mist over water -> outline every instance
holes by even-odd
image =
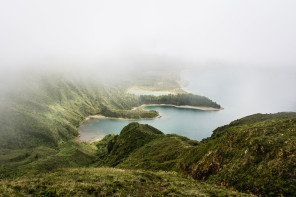
[[[296,70],[294,69],[246,69],[224,68],[222,69],[216,68],[211,70],[185,71],[182,74],[183,78],[190,82],[187,89],[197,94],[205,95],[220,104],[225,109],[212,115],[212,124],[219,126],[230,123],[233,120],[257,113],[271,113],[296,111],[296,93],[291,88],[291,84],[296,84]]]
[[[208,97],[222,106],[225,110],[217,111],[204,111],[160,106],[156,107],[147,107],[146,110],[155,110],[159,112],[162,117],[160,119],[136,121],[145,124],[149,124],[159,129],[165,133],[173,133],[188,137],[189,139],[201,140],[211,135],[213,130],[230,122],[243,117],[257,113],[272,113],[292,111],[296,112],[296,92],[291,89],[291,84],[296,84],[296,71],[293,69],[239,69],[232,67],[226,67],[222,68],[216,67],[216,68],[200,70],[184,70],[181,74],[183,80],[187,81],[188,85],[186,88],[190,92]],[[119,134],[122,128],[132,121],[114,120],[91,120],[80,127],[81,135],[81,139],[88,140],[94,140],[100,138],[106,134],[111,133]]]
[[[0,196],[155,196],[163,195],[190,196],[296,196],[296,0],[0,0]],[[256,113],[273,113],[269,115],[261,115]],[[213,138],[208,139],[218,127]],[[147,103],[162,103],[153,106]],[[121,135],[121,130],[129,125]],[[176,95],[160,96],[169,93]]]
[[[109,68],[110,63],[117,65],[113,70],[130,67],[133,62],[137,62],[136,67],[145,67],[147,61],[146,54],[157,56],[196,62],[195,67],[205,66],[205,62],[233,63],[238,67],[244,66],[285,67],[294,67],[296,60],[294,53],[296,46],[295,8],[296,2],[292,0],[279,0],[259,1],[255,0],[243,1],[232,0],[224,1],[217,0],[201,1],[189,0],[185,2],[178,0],[150,1],[120,0],[110,1],[73,0],[60,1],[13,0],[0,2],[0,59],[1,67],[6,69],[31,66],[33,63],[43,68],[46,62],[52,62],[51,66],[59,70],[68,65],[78,64],[81,68],[92,66],[104,69]],[[163,66],[160,61],[156,61],[158,68]],[[60,66],[56,66],[57,62]]]
[[[191,71],[184,71],[182,74],[183,78],[192,82],[186,88],[197,94],[205,95],[221,104],[225,109],[225,111],[229,110],[239,112],[243,115],[246,115],[256,113],[275,113],[281,111],[296,111],[296,105],[295,101],[296,97],[296,93],[293,91],[292,84],[296,84],[296,69],[276,68],[258,68],[254,69],[246,68],[219,68]]]
[[[244,1],[232,0],[182,1],[178,0],[150,1],[120,0],[110,1],[73,0],[61,1],[12,0],[0,2],[0,108],[7,106],[1,98],[16,90],[26,91],[37,86],[44,76],[57,76],[78,81],[86,79],[100,83],[117,83],[139,73],[146,73],[157,69],[161,74],[173,70],[182,70],[182,78],[190,82],[186,88],[194,93],[206,96],[218,103],[226,109],[218,112],[187,111],[182,123],[180,118],[185,110],[164,108],[159,109],[163,114],[175,113],[179,115],[168,115],[155,121],[155,125],[166,132],[189,131],[177,123],[190,125],[198,123],[199,127],[191,129],[202,133],[195,135],[185,135],[197,139],[210,135],[213,129],[241,117],[255,113],[274,113],[280,111],[296,111],[295,103],[296,97],[294,91],[296,71],[296,40],[295,13],[296,2],[292,0],[274,0],[264,1],[252,0]],[[164,127],[159,123],[164,120],[171,121]],[[164,119],[171,116],[177,119]],[[0,116],[5,116],[1,109]],[[14,97],[21,95],[16,93]]]

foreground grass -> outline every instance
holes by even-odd
[[[176,171],[198,180],[234,188],[243,192],[251,192],[259,195],[268,196],[296,196],[296,176],[295,172],[296,166],[296,113],[279,113],[275,114],[256,114],[234,121],[228,125],[218,128],[214,131],[212,136],[200,142],[194,141],[182,136],[174,135],[165,135],[153,127],[136,123],[132,123],[125,127],[119,135],[114,137],[105,149],[105,165],[112,167],[131,169],[161,170],[170,171]]]
[[[2,196],[251,196],[251,195],[240,193],[221,187],[215,186],[189,179],[174,172],[166,172],[162,171],[158,172],[145,171],[141,170],[125,170],[113,168],[65,168],[46,173],[30,174],[26,176],[15,178],[4,179],[0,181],[0,192]]]

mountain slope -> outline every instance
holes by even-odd
[[[56,77],[42,78],[39,84],[26,84],[20,90],[7,94],[5,98],[1,97],[0,107],[1,111],[0,126],[0,179],[12,186],[17,180],[11,177],[19,177],[19,181],[28,183],[25,177],[42,172],[45,177],[51,177],[56,169],[61,169],[62,172],[67,173],[65,168],[94,167],[106,166],[134,170],[174,171],[195,179],[236,189],[240,191],[273,196],[292,196],[296,194],[296,154],[296,113],[257,114],[234,121],[228,125],[216,129],[210,137],[199,142],[177,135],[166,135],[152,126],[133,123],[124,128],[120,135],[109,135],[99,142],[92,144],[74,141],[74,138],[78,135],[77,126],[87,116],[97,114],[116,117],[132,118],[155,117],[158,113],[154,111],[130,110],[135,106],[143,104],[140,97],[125,93],[125,89],[95,83],[72,80]],[[4,186],[0,192],[30,192],[18,185],[14,188]],[[174,102],[183,96],[169,96]],[[35,192],[44,192],[41,188]],[[197,97],[188,96],[189,100]],[[159,100],[167,97],[153,98]],[[49,170],[54,172],[46,174]],[[178,191],[180,195],[185,193]]]
[[[154,117],[158,114],[154,111],[147,111],[141,110],[133,111],[129,110],[134,106],[139,106],[139,98],[129,94],[125,94],[123,89],[106,86],[95,83],[78,81],[56,77],[45,77],[36,84],[25,84],[22,90],[13,90],[3,98],[1,98],[0,107],[1,111],[0,116],[0,148],[8,148],[12,149],[34,147],[41,145],[56,147],[62,142],[73,138],[78,135],[77,127],[81,121],[90,115],[100,114],[105,115],[112,112],[115,117],[140,118],[143,117]]]
[[[295,185],[296,177],[296,143],[296,113],[279,113],[277,114],[256,114],[233,122],[228,125],[218,128],[214,131],[212,136],[200,142],[193,141],[181,136],[173,135],[161,135],[154,139],[132,148],[132,143],[120,143],[122,146],[113,146],[110,154],[105,158],[122,156],[121,148],[127,146],[131,148],[127,155],[117,163],[111,165],[119,168],[161,170],[177,171],[198,180],[202,180],[213,183],[230,187],[234,187],[240,191],[249,192],[264,195],[292,195],[296,194],[296,189]],[[134,135],[138,135],[134,130],[135,127],[146,127],[137,123],[133,123],[133,126],[129,125],[123,129],[125,133],[128,131]],[[123,142],[124,135],[121,134],[114,138],[115,144],[118,138]],[[106,165],[110,164],[107,159]]]
[[[135,110],[130,110],[134,107],[149,103],[149,99],[143,100],[138,96],[126,93],[126,85],[121,86],[117,84],[116,86],[97,81],[92,81],[89,79],[82,80],[67,78],[57,75],[49,76],[45,75],[31,81],[29,80],[20,82],[13,88],[0,97],[0,149],[4,148],[8,149],[31,148],[39,146],[56,147],[65,142],[78,136],[77,126],[88,116],[98,114],[110,117],[116,117],[137,119],[144,118],[155,118],[158,114],[155,110],[147,111],[142,108]],[[193,104],[195,105],[202,104],[206,106],[220,106],[207,98],[189,94],[182,95],[170,95],[165,98],[167,104],[181,103],[185,105]],[[152,97],[157,100],[163,100],[163,97]]]
[[[241,193],[213,185],[195,181],[172,172],[156,172],[137,170],[126,170],[110,168],[65,168],[46,173],[31,174],[21,177],[0,180],[0,194],[4,196],[252,196]]]
[[[97,193],[104,195],[115,194],[125,194],[132,191],[127,185],[134,184],[132,190],[137,195],[147,190],[148,194],[167,195],[171,192],[175,195],[180,196],[205,194],[206,195],[231,195],[227,189],[216,190],[214,184],[225,186],[229,188],[234,188],[242,192],[253,193],[260,195],[277,196],[281,195],[292,196],[296,194],[295,185],[295,153],[296,113],[280,113],[272,115],[256,114],[233,122],[228,125],[218,128],[214,131],[212,136],[200,142],[194,141],[178,135],[166,135],[151,126],[137,123],[132,123],[125,127],[119,135],[108,135],[102,140],[93,144],[74,142],[69,142],[63,145],[59,151],[52,149],[44,148],[39,150],[38,158],[32,154],[28,154],[27,158],[11,158],[10,163],[29,161],[17,169],[22,172],[14,178],[10,175],[0,178],[3,183],[0,192],[11,194],[15,193],[24,194],[41,194],[53,192],[59,194],[73,195],[73,191],[82,194],[91,195]],[[200,191],[200,184],[211,184],[205,187],[206,191]],[[112,174],[112,170],[120,173],[113,174],[110,183],[107,174]],[[179,173],[185,175],[190,178],[182,177],[182,181],[174,176],[180,177]],[[118,169],[100,168],[103,166],[114,166]],[[87,180],[93,176],[97,177],[98,181]],[[203,183],[192,181],[191,178],[203,181]],[[74,184],[76,179],[81,180],[81,184]],[[89,168],[76,169],[72,167],[83,167],[88,166]],[[128,179],[122,172],[128,172]],[[141,170],[152,170],[155,172],[147,172]],[[167,174],[161,171],[172,171]],[[159,178],[152,178],[155,174]],[[63,183],[69,181],[69,185]],[[50,181],[55,179],[56,183]],[[16,172],[14,168],[11,172]],[[106,174],[102,176],[97,174]]]
[[[115,136],[114,139],[109,142],[108,147],[108,151],[109,153],[105,161],[109,165],[113,167],[120,163],[122,161],[129,156],[129,154],[146,144],[160,137],[164,136],[164,134],[160,131],[153,127],[149,125],[142,125],[138,123],[130,123],[129,125],[123,128],[120,134],[120,135]]]
[[[267,195],[283,195],[287,196],[296,194],[296,136],[296,113],[279,113],[271,115],[256,114],[233,122],[231,124],[219,128],[214,131],[212,136],[203,141],[199,146],[191,150],[180,164],[182,171],[196,179],[218,183],[227,186],[232,186],[241,191],[251,191],[255,193]]]

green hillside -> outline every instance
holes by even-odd
[[[58,78],[46,78],[42,80],[38,86],[22,91],[13,92],[1,101],[1,109],[0,148],[14,148],[35,147],[41,145],[56,147],[63,142],[73,138],[78,135],[77,127],[82,120],[89,115],[100,114],[104,115],[109,111],[115,111],[117,116],[133,117],[138,118],[147,116],[152,117],[158,115],[154,111],[149,112],[141,110],[131,113],[129,111],[137,102],[137,98],[131,95],[126,94],[122,94],[123,90],[111,87],[106,88],[105,86],[89,83],[84,83],[62,79]]]
[[[87,116],[99,114],[109,117],[116,117],[137,119],[142,118],[154,118],[159,114],[155,111],[146,111],[141,108],[134,110],[130,110],[134,107],[149,103],[143,100],[138,96],[126,93],[125,85],[119,86],[107,85],[101,82],[85,80],[66,79],[56,76],[45,76],[33,84],[26,82],[21,88],[11,91],[3,97],[0,98],[0,125],[0,148],[18,149],[19,148],[30,148],[42,145],[50,147],[59,147],[59,145],[78,136],[78,132],[77,127]],[[191,104],[192,100],[195,101],[194,105],[199,104],[198,100],[206,101],[209,107],[215,103],[205,97],[201,97],[197,96],[192,99],[187,99],[184,104]],[[165,102],[170,104],[183,98],[178,95],[171,95],[172,101]]]
[[[212,136],[200,142],[194,141],[182,136],[174,135],[167,135],[151,132],[150,125],[141,125],[137,123],[133,123],[125,127],[119,136],[113,136],[108,145],[108,153],[105,159],[104,165],[120,168],[136,169],[165,170],[176,171],[198,180],[203,180],[208,182],[235,188],[240,191],[249,192],[267,195],[292,195],[296,194],[296,189],[295,185],[296,177],[295,173],[296,165],[295,152],[296,154],[296,113],[279,113],[277,114],[256,114],[233,122],[228,125],[219,128],[215,130]],[[126,135],[128,129],[131,135]],[[121,160],[115,160],[118,156]],[[137,144],[130,142],[141,142]]]
[[[296,194],[296,126],[296,113],[279,113],[277,114],[256,114],[233,122],[228,125],[216,129],[211,137],[201,142],[200,146],[195,148],[188,152],[180,166],[185,173],[198,180],[205,180],[227,186],[232,186],[241,191],[250,191],[258,194],[291,196]]]
[[[154,195],[199,196],[217,196],[244,195],[228,189],[233,189],[243,192],[267,196],[292,196],[296,194],[296,154],[296,113],[257,114],[234,121],[227,125],[217,128],[210,137],[200,142],[173,134],[166,135],[157,129],[147,125],[132,123],[125,127],[119,135],[108,135],[99,142],[89,143],[75,141],[78,134],[77,126],[88,116],[97,114],[114,117],[131,118],[152,118],[159,114],[155,111],[146,111],[141,108],[135,110],[131,108],[156,101],[168,104],[187,105],[195,105],[207,103],[207,107],[218,105],[207,98],[194,95],[174,95],[155,97],[142,97],[126,93],[127,85],[119,86],[106,85],[103,83],[65,79],[51,76],[42,78],[39,82],[33,86],[29,83],[1,97],[0,107],[1,111],[0,116],[0,192],[1,196],[54,195],[62,196],[85,195],[125,195],[129,194],[141,196],[143,191],[149,196]]]
[[[10,179],[6,179],[0,180],[0,192],[1,196],[252,196],[221,187],[193,180],[173,172],[167,172],[161,171],[157,172],[138,170],[127,170],[111,168],[64,168],[46,173],[31,174],[27,176]]]
[[[2,169],[2,185],[1,192],[31,194],[54,192],[59,195],[64,194],[79,194],[92,195],[96,193],[103,195],[124,195],[130,192],[131,184],[135,195],[139,195],[144,191],[148,195],[166,195],[170,193],[178,196],[195,195],[218,195],[222,196],[235,195],[242,195],[225,188],[233,188],[241,192],[252,193],[267,196],[292,196],[296,193],[295,186],[295,148],[296,113],[279,113],[277,114],[257,114],[235,121],[225,126],[216,129],[211,137],[199,142],[180,136],[172,134],[165,135],[160,131],[150,126],[136,123],[131,123],[124,128],[119,135],[108,135],[100,141],[91,144],[72,141],[63,144],[59,150],[39,147],[25,158],[17,157],[8,154],[11,158],[7,163],[11,168]],[[90,177],[96,177],[95,181]],[[76,179],[81,181],[74,183]],[[109,180],[109,175],[113,177]],[[225,187],[215,187],[219,185]],[[150,178],[155,176],[159,178]]]

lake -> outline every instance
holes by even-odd
[[[266,69],[238,68],[231,67],[227,68],[217,68],[193,70],[184,70],[181,74],[182,78],[190,83],[186,89],[193,93],[208,97],[222,106],[225,110],[217,111],[203,111],[191,109],[185,109],[163,106],[150,106],[145,108],[148,110],[155,110],[159,112],[162,117],[152,120],[141,120],[136,122],[146,124],[150,124],[165,133],[173,133],[185,136],[191,139],[200,140],[210,136],[215,128],[229,123],[232,121],[245,116],[257,113],[273,113],[285,111],[296,111],[296,91],[293,90],[296,83],[296,74],[295,69]],[[101,119],[93,119],[83,124],[79,129],[81,135],[80,140],[91,141],[102,138],[105,135],[110,133],[119,134],[122,128],[132,121]]]

